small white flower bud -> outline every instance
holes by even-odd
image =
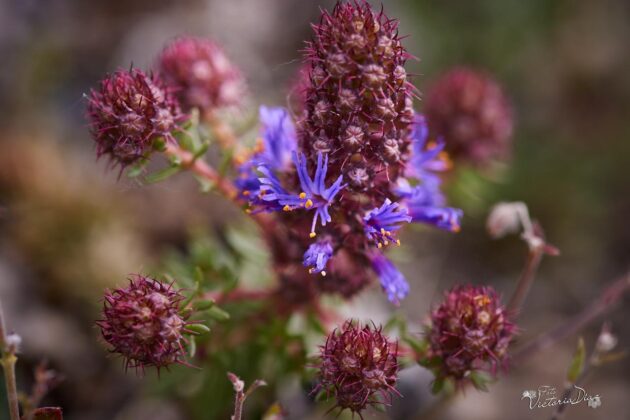
[[[521,219],[520,214],[523,210],[527,213],[527,209],[524,203],[518,202],[501,202],[492,207],[486,222],[486,227],[489,234],[492,238],[497,239],[505,236],[509,234],[513,234],[518,233],[521,228]]]

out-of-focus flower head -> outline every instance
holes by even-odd
[[[510,155],[513,123],[511,109],[505,96],[497,82],[487,75],[467,68],[456,68],[441,76],[428,91],[425,108],[431,135],[443,137],[446,143],[446,149],[454,159],[468,162],[481,166],[488,164],[491,160],[506,158]]]
[[[369,405],[388,404],[391,399],[392,393],[398,394],[395,388],[398,373],[397,350],[397,343],[391,341],[382,333],[381,328],[368,325],[363,326],[355,325],[352,321],[348,321],[340,328],[335,330],[328,336],[325,345],[321,347],[319,371],[319,382],[315,390],[334,396],[338,407],[359,413]]]
[[[166,141],[174,141],[171,133],[178,127],[178,123],[185,118],[180,111],[179,105],[172,92],[157,75],[148,75],[137,69],[120,70],[102,80],[98,89],[94,89],[87,95],[88,103],[87,109],[98,157],[108,155],[112,163],[124,167],[147,157],[151,152],[157,139],[162,138]]]
[[[126,359],[126,367],[142,369],[146,366],[153,366],[159,369],[175,363],[185,364],[184,333],[193,333],[185,328],[188,324],[179,307],[185,297],[171,286],[141,275],[132,275],[128,286],[105,294],[102,319],[96,322],[101,330],[103,338],[111,348],[111,352],[119,354]]]
[[[450,379],[460,383],[469,379],[474,372],[485,370],[495,375],[498,367],[507,365],[508,355],[508,347],[516,331],[515,325],[509,320],[508,315],[495,291],[491,287],[466,285],[467,286],[457,286],[445,293],[443,302],[432,311],[429,325],[426,333],[429,345],[425,364],[433,369],[437,380]]]
[[[184,108],[188,110],[196,107],[204,111],[238,105],[242,99],[246,89],[244,80],[238,68],[232,64],[223,51],[216,43],[208,39],[192,37],[182,37],[174,41],[163,50],[158,61],[160,72],[169,83],[176,87],[178,96]]]

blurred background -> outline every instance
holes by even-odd
[[[153,375],[143,379],[123,372],[120,360],[109,356],[92,321],[98,318],[103,289],[123,284],[126,274],[158,266],[165,254],[185,251],[188,240],[198,232],[246,220],[227,202],[199,194],[193,180],[184,173],[157,185],[143,186],[107,170],[106,161],[96,161],[85,117],[84,95],[105,73],[130,66],[150,67],[164,44],[181,34],[209,36],[221,42],[248,79],[253,105],[285,105],[301,59],[299,52],[319,14],[319,7],[332,8],[332,1],[258,0],[106,0],[5,0],[0,3],[0,193],[0,293],[9,326],[24,338],[17,379],[22,389],[29,390],[33,369],[43,358],[66,379],[45,400],[64,408],[67,420],[140,419],[171,420],[197,418],[179,395],[162,394]],[[515,237],[492,241],[485,232],[484,223],[490,206],[497,201],[523,200],[545,228],[548,239],[562,251],[561,257],[546,257],[520,320],[520,344],[579,312],[607,285],[630,268],[630,174],[630,54],[630,3],[624,0],[437,1],[387,0],[384,8],[390,17],[399,17],[406,48],[418,58],[407,65],[421,93],[443,72],[457,65],[467,65],[493,73],[511,99],[516,120],[513,157],[497,175],[478,174],[465,168],[455,171],[449,183],[450,202],[466,211],[462,232],[456,235],[424,229],[407,229],[397,258],[413,289],[401,309],[420,333],[423,317],[447,287],[462,282],[493,284],[505,297],[512,292],[526,255],[525,245]],[[561,387],[578,337],[572,337],[516,366],[486,393],[469,391],[434,418],[473,419],[534,419],[551,417],[551,409],[529,410],[521,392],[544,384]],[[629,418],[630,359],[599,368],[584,386],[589,393],[601,395],[603,405],[595,411],[583,404],[569,408],[569,419]],[[412,419],[433,401],[428,391],[430,375],[417,367],[402,374],[401,391],[406,397],[396,402],[386,418]],[[377,290],[370,290],[355,299],[346,311],[354,317],[364,313],[386,320],[389,306]],[[607,316],[623,350],[630,347],[629,298]],[[309,410],[305,391],[287,386],[285,404],[292,418],[306,418]],[[602,320],[582,332],[591,349]],[[5,400],[0,398],[0,419],[6,413]]]

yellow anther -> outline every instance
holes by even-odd
[[[308,270],[309,274],[312,274],[314,270],[314,268],[309,268]]]
[[[323,277],[325,277],[327,273],[325,272],[327,271],[321,271],[322,278]]]
[[[306,198],[306,194],[305,192],[301,192],[299,195],[299,198],[302,199]]]
[[[488,305],[491,301],[491,299],[486,295],[479,295],[474,297],[475,302],[479,305],[477,306],[483,306]]]
[[[451,229],[452,231],[458,233],[456,232],[460,232],[461,228],[459,225],[453,225]]]
[[[312,238],[316,237],[316,233],[314,232],[310,232],[309,237]]]
[[[385,229],[383,228],[382,227],[380,231],[382,235],[385,235],[386,233]]]
[[[249,196],[250,195],[250,191],[244,191],[242,194],[245,196]]]
[[[383,247],[383,244],[382,243],[378,243],[377,246],[379,249]]]
[[[309,199],[304,203],[306,204],[304,204],[307,209],[312,207],[313,205],[313,203],[311,199]]]
[[[245,209],[245,213],[250,214],[251,214],[252,210],[250,209]]]
[[[396,243],[399,247],[401,245],[401,241],[398,239],[397,238]]]
[[[283,208],[283,211],[287,212],[291,210],[291,208],[287,205],[286,204]]]
[[[390,245],[389,244],[389,240],[388,242],[387,240],[383,242],[384,246]]]

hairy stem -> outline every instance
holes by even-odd
[[[208,111],[203,114],[203,119],[208,125],[223,149],[231,149],[238,145],[237,139],[231,127],[221,119],[217,117],[213,111]]]
[[[219,174],[215,169],[210,166],[202,159],[196,158],[192,153],[182,149],[177,144],[167,143],[165,151],[165,155],[177,158],[181,163],[182,167],[188,169],[200,177],[213,183],[222,195],[239,205],[237,199],[238,193],[236,188],[233,183]],[[274,220],[267,214],[258,213],[254,214],[250,214],[251,218],[258,224],[263,231],[269,234],[273,234],[274,224]]]
[[[523,306],[525,300],[533,283],[541,261],[544,254],[544,247],[542,244],[539,246],[531,247],[529,251],[525,265],[518,282],[516,289],[509,302],[507,308],[508,312],[512,314],[515,319],[518,316]]]
[[[571,318],[569,320],[537,338],[523,347],[513,355],[513,359],[516,363],[522,359],[525,359],[538,352],[543,351],[565,338],[574,334],[587,325],[612,309],[630,289],[630,273],[617,280],[605,289],[600,296],[582,311]]]

